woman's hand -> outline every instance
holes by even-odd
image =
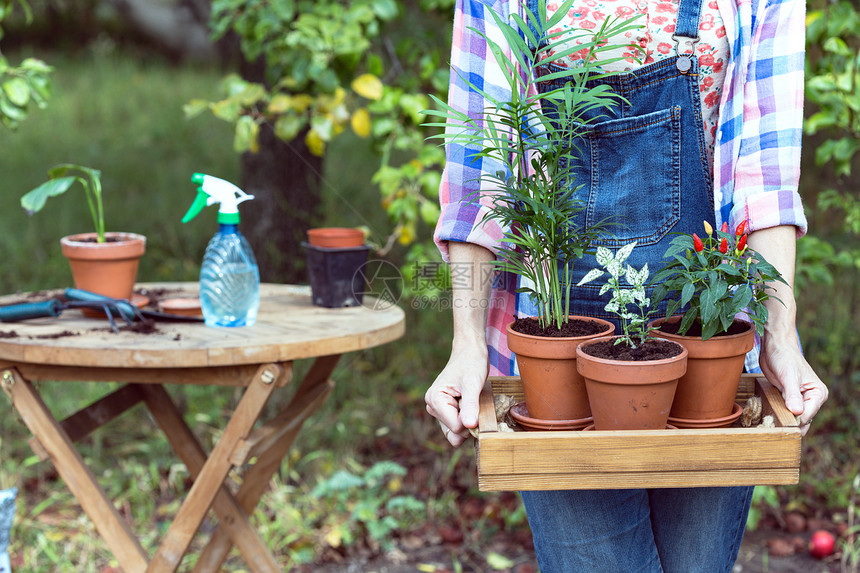
[[[798,417],[803,436],[807,433],[812,420],[828,397],[828,390],[803,356],[796,331],[796,305],[794,289],[796,231],[794,226],[779,226],[753,232],[749,236],[749,246],[759,253],[779,271],[788,284],[776,282],[772,284],[771,298],[766,303],[768,310],[768,318],[762,342],[759,364],[768,381],[781,391],[787,408]]]
[[[488,375],[486,344],[482,347],[464,348],[454,347],[448,363],[425,394],[426,408],[429,414],[437,418],[447,440],[455,447],[460,445],[469,437],[469,428],[476,428],[478,424],[478,399]]]
[[[491,285],[486,273],[481,272],[483,266],[491,263],[495,257],[488,249],[474,244],[449,242],[449,249],[451,269],[457,273],[457,280],[453,281],[452,298],[454,329],[451,354],[448,363],[425,394],[426,410],[437,419],[446,438],[454,446],[460,446],[468,437],[470,428],[476,428],[478,423],[478,404],[479,396],[488,375],[488,353],[485,333]]]
[[[777,336],[766,334],[762,342],[762,347],[759,363],[762,371],[770,382],[781,391],[787,408],[798,417],[803,436],[808,432],[811,421],[828,398],[828,389],[816,374],[801,353],[796,334],[780,341]]]

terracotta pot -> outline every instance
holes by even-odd
[[[558,338],[527,335],[514,331],[511,327],[513,323],[507,325],[508,347],[515,355],[523,387],[528,415],[532,418],[544,420],[579,420],[589,418],[591,414],[584,381],[577,369],[576,348],[581,342],[614,334],[614,325],[607,321],[589,317],[572,316],[571,319],[593,321],[605,326],[607,330],[594,335],[579,337],[564,337]]]
[[[142,234],[111,232],[106,234],[107,241],[103,243],[95,243],[96,233],[88,233],[68,236],[61,239],[62,252],[69,260],[74,282],[76,288],[115,298],[131,299],[137,274],[139,259],[144,254],[146,239]]]
[[[577,348],[577,368],[585,380],[594,423],[596,430],[665,429],[678,381],[686,370],[688,351],[680,345],[682,352],[672,358],[648,361],[627,361],[598,358],[587,354],[584,350],[588,345],[601,340],[612,340],[612,336],[580,344]]]
[[[741,375],[743,371],[745,355],[754,346],[754,326],[749,321],[736,319],[734,323],[741,323],[748,327],[746,331],[738,334],[712,337],[703,341],[700,336],[681,336],[660,331],[659,335],[664,338],[678,342],[686,348],[689,354],[687,372],[679,381],[670,417],[688,420],[720,420],[732,414]],[[667,319],[652,320],[651,325],[658,327],[666,322],[679,322],[682,316],[674,316]]]
[[[365,237],[363,230],[352,228],[327,227],[323,228],[308,229],[307,234],[309,244],[316,247],[331,248],[342,248],[359,247],[363,246]]]

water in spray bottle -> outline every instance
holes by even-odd
[[[209,175],[195,173],[191,180],[198,185],[197,197],[182,220],[183,224],[190,221],[205,207],[216,203],[220,204],[218,215],[219,230],[209,242],[205,251],[200,274],[200,300],[206,326],[228,327],[249,326],[255,325],[259,304],[259,269],[247,239],[238,231],[239,217],[238,204],[254,198],[229,182]]]

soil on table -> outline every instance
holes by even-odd
[[[519,333],[532,336],[547,337],[575,337],[592,336],[608,330],[607,326],[596,321],[584,319],[572,319],[562,324],[561,329],[557,328],[554,324],[550,324],[545,328],[540,325],[539,321],[533,318],[516,318],[511,328],[515,331]]]
[[[714,335],[714,337],[734,335],[743,333],[747,331],[749,327],[747,323],[737,320],[735,320],[726,332],[721,332]],[[663,323],[657,331],[672,334],[677,334],[680,327],[681,320]],[[702,326],[701,321],[697,319],[683,336],[696,337],[701,337],[702,333]]]
[[[615,344],[615,340],[604,340],[587,345],[582,349],[588,354],[597,358],[627,361],[647,361],[667,359],[681,354],[684,350],[677,344],[669,341],[649,339],[635,348],[631,348],[625,343]]]

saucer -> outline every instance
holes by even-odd
[[[571,420],[549,420],[533,418],[528,415],[528,412],[525,401],[516,404],[510,408],[510,415],[518,424],[527,429],[532,430],[578,430],[593,422],[593,418],[589,417],[581,419]]]
[[[712,419],[688,419],[669,417],[669,422],[679,428],[691,429],[700,428],[718,428],[731,426],[743,413],[743,408],[736,402],[733,406],[732,414],[724,417]]]
[[[594,431],[594,424],[590,424],[588,425],[581,430],[583,431]],[[677,429],[679,428],[675,426],[667,423],[665,429]],[[609,431],[613,431],[615,430],[611,430]]]

